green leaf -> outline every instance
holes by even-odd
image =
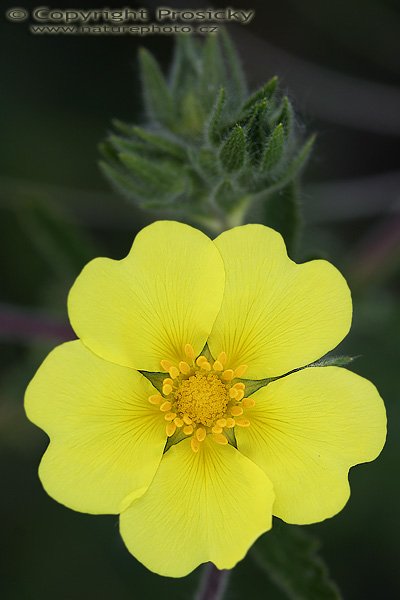
[[[284,155],[285,149],[285,139],[283,125],[280,123],[273,131],[269,139],[261,161],[260,167],[262,171],[269,175],[270,175],[272,171],[276,169]]]
[[[237,171],[243,166],[245,157],[246,145],[246,140],[244,132],[241,126],[236,125],[222,146],[220,153],[220,159],[225,171],[230,172]]]
[[[163,75],[157,62],[151,54],[146,49],[141,48],[139,53],[140,67],[142,80],[144,103],[149,118],[169,127],[173,124],[174,116],[174,107],[169,89]]]
[[[99,161],[99,167],[103,174],[110,183],[113,188],[127,198],[138,200],[141,198],[143,190],[136,184],[128,174],[122,172],[121,169],[114,166],[104,161]]]
[[[241,113],[244,114],[249,112],[253,110],[256,104],[265,99],[269,102],[274,95],[277,87],[278,82],[278,78],[276,76],[271,79],[248,98],[248,99],[244,104],[241,110]]]
[[[206,40],[203,46],[202,67],[202,74],[199,82],[201,99],[205,103],[208,110],[212,108],[215,94],[220,88],[226,84],[225,72],[218,36],[214,35],[209,35]]]
[[[207,130],[207,136],[212,145],[218,145],[221,140],[221,133],[222,125],[221,120],[223,107],[225,102],[225,92],[224,88],[221,88],[218,93],[215,101],[213,110],[212,110]]]
[[[251,550],[251,554],[260,568],[265,571],[273,582],[278,586],[289,600],[340,600],[341,596],[339,590],[329,577],[327,568],[318,553],[319,547],[319,542],[301,527],[285,524],[275,518],[272,530],[260,537]]]
[[[282,123],[285,135],[287,139],[293,135],[294,131],[295,121],[293,108],[287,96],[285,96],[282,102],[282,106],[277,117],[277,121]]]
[[[236,104],[242,102],[247,93],[247,85],[246,80],[240,59],[228,33],[223,27],[218,34],[221,40],[228,69],[227,78],[229,82],[229,90]]]
[[[153,133],[140,127],[134,126],[132,129],[132,133],[145,142],[152,148],[163,152],[164,153],[181,160],[185,160],[186,154],[185,149],[183,145],[172,140],[165,136]]]
[[[123,153],[119,155],[121,162],[135,178],[139,185],[143,187],[143,191],[146,191],[146,196],[161,194],[173,195],[178,192],[182,192],[183,188],[182,181],[177,172],[172,165],[164,162],[161,164],[136,155]]]

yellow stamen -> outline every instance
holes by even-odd
[[[225,365],[227,361],[227,356],[225,352],[222,352],[218,355],[217,360],[217,361],[221,363],[223,365]]]
[[[170,410],[172,406],[172,403],[170,401],[166,401],[162,403],[160,407],[160,411],[165,412],[171,411]]]
[[[209,362],[207,361],[203,361],[201,364],[201,369],[205,370],[206,371],[211,371],[211,366]]]
[[[222,433],[223,429],[223,428],[217,425],[216,425],[212,427],[212,433],[217,434],[218,434]]]
[[[239,367],[235,369],[235,377],[238,378],[242,377],[245,373],[247,370],[248,366],[246,365],[240,365]]]
[[[172,363],[168,360],[164,360],[166,359],[162,360],[161,361],[161,366],[164,371],[169,371],[170,367],[171,369]]]
[[[230,410],[231,415],[232,415],[235,417],[239,416],[243,414],[243,408],[240,406],[233,406]]]
[[[230,398],[234,399],[236,398],[239,391],[237,388],[233,387],[229,390],[229,394]]]
[[[187,357],[192,361],[194,360],[195,356],[195,352],[192,345],[190,344],[186,344],[184,350]]]
[[[167,396],[172,393],[173,387],[169,384],[164,384],[162,388],[163,394]]]
[[[201,427],[200,427],[196,430],[195,434],[198,441],[201,442],[205,439],[206,435],[206,431],[205,428]]]
[[[201,364],[204,362],[208,362],[206,357],[204,355],[200,355],[196,360],[196,362],[197,366],[201,367]]]
[[[170,437],[174,434],[176,430],[176,425],[173,423],[171,422],[166,425],[166,433],[168,437]]]
[[[241,427],[246,427],[250,426],[250,421],[247,419],[243,417],[238,417],[240,418],[235,419],[236,425],[240,426]]]
[[[212,435],[214,441],[219,444],[224,445],[228,444],[228,441],[226,437],[221,433],[214,433],[213,436]]]
[[[251,408],[255,406],[255,400],[249,397],[248,398],[244,398],[242,402],[242,406],[245,408]]]
[[[244,396],[244,390],[238,390],[237,393],[236,397],[236,401],[241,401]]]
[[[174,383],[172,379],[170,378],[165,378],[163,381],[163,385],[167,385],[168,384],[172,386],[174,385]]]
[[[242,382],[238,382],[234,384],[233,388],[237,389],[238,390],[244,390],[245,388],[245,384]]]
[[[229,428],[233,428],[235,425],[235,419],[228,417],[226,420],[226,427]]]
[[[191,440],[191,447],[193,452],[198,452],[200,447],[200,444],[198,440],[194,437],[192,437]]]
[[[227,369],[229,370],[225,370],[222,374],[222,379],[226,381],[229,381],[233,379],[234,377],[234,371],[231,369]]]
[[[172,379],[176,379],[179,375],[180,373],[179,369],[175,366],[171,366],[171,367],[169,370],[170,375]]]
[[[216,423],[219,427],[223,427],[222,428],[226,426],[227,422],[228,421],[224,418],[221,418],[216,421]]]
[[[149,402],[154,405],[160,405],[163,399],[161,395],[159,394],[154,394],[156,395],[151,395],[148,399]]]
[[[178,417],[177,416],[174,420],[175,425],[179,428],[183,427],[184,423],[182,419]]]
[[[193,421],[192,420],[187,414],[184,414],[183,416],[183,420],[186,425],[191,425]]]
[[[167,412],[164,417],[165,420],[168,421],[173,421],[177,415],[175,412]]]
[[[220,361],[216,360],[213,364],[213,369],[216,371],[223,371],[224,368],[222,363]]]
[[[193,426],[189,425],[185,425],[187,426],[183,427],[183,431],[185,434],[186,435],[191,435],[193,432]]]
[[[188,363],[184,361],[180,361],[182,362],[179,362],[179,370],[184,374],[189,374],[191,369]]]

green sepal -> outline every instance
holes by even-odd
[[[219,35],[221,39],[225,58],[227,65],[227,71],[230,75],[227,81],[227,83],[232,101],[236,103],[243,101],[247,94],[247,84],[245,75],[237,52],[226,30],[222,28]]]
[[[278,78],[275,76],[250,96],[243,106],[241,110],[242,116],[250,112],[254,109],[255,105],[264,99],[270,102],[275,94],[278,82]]]
[[[222,146],[219,156],[224,169],[227,173],[238,171],[243,166],[245,158],[246,148],[246,138],[243,129],[240,125],[236,125]]]
[[[213,109],[208,123],[207,130],[207,135],[208,139],[212,145],[217,145],[221,142],[222,130],[222,112],[225,101],[225,92],[224,88],[220,88],[220,89],[215,100]]]
[[[169,196],[173,196],[184,191],[184,183],[177,170],[172,164],[165,163],[160,164],[137,155],[122,153],[119,156],[121,162],[134,177],[138,184],[142,189],[146,197],[159,194]]]
[[[327,568],[318,552],[320,547],[318,540],[305,531],[305,528],[294,525],[289,525],[275,518],[273,524],[273,528],[258,539],[250,551],[250,554],[258,565],[289,600],[341,600],[341,595],[337,587],[330,578]]]

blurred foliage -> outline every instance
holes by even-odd
[[[159,36],[141,40],[128,36],[103,37],[31,36],[24,24],[1,21],[1,35],[7,51],[0,55],[3,88],[0,113],[2,165],[0,187],[1,302],[24,310],[41,309],[54,318],[66,321],[66,293],[81,267],[94,255],[121,257],[128,251],[135,233],[150,221],[148,216],[111,193],[97,170],[97,146],[114,114],[124,121],[144,121],[138,90],[139,75],[135,58],[140,41],[167,67],[172,55],[172,38]],[[362,356],[349,367],[374,381],[388,405],[389,439],[379,460],[350,472],[352,495],[346,508],[335,518],[307,528],[323,540],[323,553],[346,598],[361,600],[400,597],[398,573],[399,506],[400,407],[398,401],[398,365],[400,330],[399,244],[385,245],[390,225],[396,242],[395,218],[385,201],[390,191],[383,187],[372,210],[369,197],[347,218],[342,207],[352,204],[352,193],[334,195],[329,183],[312,196],[312,189],[302,196],[303,207],[318,206],[319,221],[306,222],[298,251],[303,260],[319,256],[329,258],[344,272],[354,293],[354,325],[351,333],[336,353]],[[72,512],[51,500],[42,490],[36,468],[47,442],[44,434],[26,422],[21,402],[26,384],[45,355],[57,342],[54,338],[12,339],[0,337],[1,367],[0,396],[0,460],[3,486],[0,501],[3,516],[0,594],[8,600],[64,600],[154,598],[188,598],[197,583],[198,571],[183,580],[169,580],[152,575],[130,556],[119,539],[116,517],[97,518]],[[399,5],[393,0],[351,0],[327,4],[308,0],[301,3],[285,0],[277,4],[255,3],[256,19],[245,29],[299,57],[339,72],[391,84],[398,81]],[[306,118],[319,136],[308,178],[317,182],[335,178],[356,180],[399,167],[400,139],[317,118],[310,112]],[[233,572],[228,598],[246,598],[277,600],[283,598],[256,563],[246,557]],[[251,63],[246,63],[246,72],[253,88],[258,86]],[[281,73],[279,64],[269,65],[267,52],[260,57],[268,69]],[[244,57],[252,42],[249,38],[239,48]],[[290,69],[284,79],[284,85],[291,89]],[[307,94],[295,100],[307,108]],[[254,219],[264,221],[262,213],[254,212]],[[285,187],[276,194],[291,194]],[[60,0],[58,7],[69,6]]]
[[[250,208],[256,203],[268,206],[272,194],[277,208],[265,212],[263,221],[274,226],[280,211],[288,225],[278,222],[278,227],[287,237],[287,242],[292,243],[297,222],[297,204],[294,185],[309,156],[313,143],[313,137],[301,144],[291,102],[278,91],[276,76],[252,94],[248,93],[246,78],[230,38],[224,29],[218,35],[210,35],[202,42],[189,35],[176,36],[176,47],[168,79],[164,77],[156,60],[146,49],[140,50],[140,65],[144,105],[147,119],[142,127],[114,121],[116,131],[101,146],[103,157],[100,167],[113,186],[125,196],[146,210],[159,210],[165,214],[199,224],[217,233],[227,228],[243,223]],[[285,187],[286,193],[276,194]]]

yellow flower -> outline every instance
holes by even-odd
[[[229,569],[242,559],[256,538],[271,528],[272,514],[289,523],[306,524],[329,518],[342,509],[349,496],[348,469],[353,465],[375,459],[385,441],[385,410],[378,392],[370,382],[345,369],[331,366],[303,368],[335,347],[349,331],[352,310],[350,292],[341,274],[329,263],[321,259],[298,265],[288,258],[281,235],[262,225],[247,225],[227,231],[213,241],[195,229],[180,223],[163,221],[152,224],[139,233],[128,256],[120,262],[101,257],[86,265],[69,294],[70,321],[80,339],[59,346],[48,356],[30,384],[25,398],[28,417],[48,433],[51,441],[38,470],[47,493],[72,509],[95,514],[120,512],[120,531],[129,550],[148,568],[166,576],[183,577],[201,563],[211,560],[219,569]],[[162,372],[158,391],[141,372]],[[278,378],[254,392],[253,379]]]

